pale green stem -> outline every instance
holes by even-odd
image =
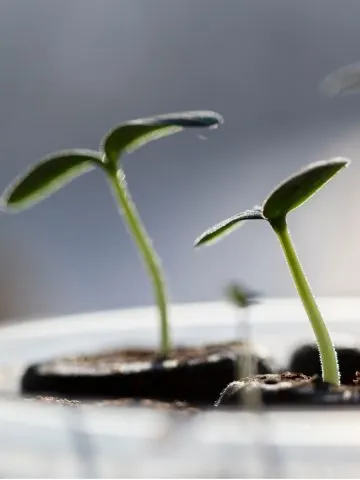
[[[152,282],[160,318],[161,342],[161,353],[165,356],[169,354],[171,350],[171,345],[168,316],[168,306],[166,288],[161,266],[161,262],[151,244],[151,242],[142,223],[139,215],[127,189],[125,178],[123,171],[114,167],[108,166],[105,170],[116,200],[123,216],[129,231],[135,242]]]
[[[297,255],[289,233],[285,219],[281,219],[276,222],[271,222],[272,227],[276,233],[282,247],[296,287],[312,326],[318,345],[322,369],[323,381],[338,385],[340,384],[340,376],[336,352],[327,328],[323,319]]]
[[[253,345],[251,332],[250,309],[248,306],[241,309],[244,316],[242,323],[244,334],[243,333],[244,342],[242,350],[243,350],[243,355],[239,355],[238,366],[238,377],[240,382],[243,379],[257,375],[257,357]],[[260,409],[262,405],[261,390],[256,388],[244,388],[241,392],[239,399],[240,404],[243,399],[244,406],[250,410]]]

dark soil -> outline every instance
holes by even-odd
[[[289,405],[293,406],[316,405],[322,406],[345,405],[353,405],[360,404],[360,387],[357,382],[360,381],[360,373],[353,376],[353,386],[342,385],[338,387],[321,381],[318,376],[309,376],[301,373],[285,372],[284,373],[259,375],[245,378],[240,381],[231,382],[221,393],[215,405],[216,407],[243,406],[246,399],[254,404],[258,401],[262,405]]]
[[[21,387],[22,393],[61,397],[69,399],[118,399],[125,398],[157,400],[163,402],[187,402],[192,405],[212,406],[225,386],[238,378],[238,364],[244,357],[244,344],[239,341],[220,344],[208,345],[202,347],[178,348],[166,359],[157,357],[153,350],[132,349],[102,353],[96,355],[65,358],[30,366],[23,375]],[[271,361],[254,350],[252,356],[256,360],[258,372],[262,374],[270,373],[274,371]]]
[[[360,404],[360,349],[346,346],[336,346],[341,375],[342,387],[335,387],[321,381],[321,367],[317,346],[313,344],[302,345],[292,353],[286,373],[276,373],[271,361],[254,348],[252,354],[258,369],[258,375],[237,381],[239,377],[239,367],[245,355],[245,344],[241,342],[230,342],[189,348],[178,348],[166,358],[160,358],[151,350],[131,349],[107,352],[92,355],[63,358],[31,366],[26,370],[22,378],[21,389],[24,396],[35,395],[30,399],[50,403],[74,406],[85,404],[101,406],[142,406],[165,410],[175,410],[191,413],[215,406],[220,407],[243,406],[245,401],[258,402],[258,405],[290,405],[294,406],[315,405],[349,405]]]

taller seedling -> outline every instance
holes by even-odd
[[[332,177],[349,164],[350,160],[343,158],[336,158],[311,164],[282,183],[270,194],[261,207],[256,207],[233,216],[218,224],[203,233],[195,242],[195,246],[207,245],[214,242],[241,225],[247,220],[267,220],[278,238],[286,259],[296,287],[312,326],[318,344],[322,368],[323,381],[337,385],[340,385],[340,376],[336,353],[327,328],[316,302],[292,242],[287,225],[287,214],[305,202],[329,181]]]
[[[14,182],[6,191],[3,197],[3,204],[10,211],[16,211],[29,207],[58,190],[67,183],[81,174],[99,167],[105,174],[128,229],[137,247],[152,281],[160,320],[160,352],[164,357],[170,352],[172,343],[170,338],[168,314],[168,303],[165,280],[162,271],[160,261],[153,247],[130,195],[121,163],[122,156],[126,153],[132,152],[151,141],[179,132],[185,128],[203,127],[214,128],[224,121],[218,113],[210,111],[188,111],[134,120],[120,125],[110,131],[101,142],[100,151],[85,150],[79,149],[60,151],[46,157],[31,167],[29,171]]]

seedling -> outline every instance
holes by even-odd
[[[240,285],[240,284],[236,282],[231,282],[227,287],[226,291],[226,295],[229,301],[239,310],[243,313],[243,317],[242,328],[244,335],[247,339],[250,335],[250,322],[248,321],[249,311],[249,307],[254,304],[258,303],[258,294],[254,291],[252,291],[244,285]]]
[[[239,366],[239,380],[243,377],[247,377],[256,373],[256,362],[253,366],[251,347],[251,326],[249,317],[250,313],[249,307],[257,302],[257,297],[256,293],[237,283],[233,282],[228,287],[226,292],[228,298],[238,311],[240,310],[242,314],[242,320],[241,324],[242,336],[245,341],[243,347],[245,354],[245,360],[243,363],[240,357]]]
[[[257,357],[253,350],[250,317],[249,319],[250,311],[249,307],[254,304],[258,303],[257,294],[246,287],[234,282],[227,287],[227,294],[228,298],[235,307],[243,313],[242,320],[242,326],[244,342],[242,346],[242,355],[239,355],[237,366],[239,381],[257,374]],[[259,390],[255,389],[249,389],[245,388],[239,390],[239,402],[243,401],[244,406],[250,409],[260,408],[261,404],[261,394]]]
[[[283,182],[270,194],[261,207],[257,206],[252,209],[233,216],[205,231],[195,242],[195,247],[213,243],[243,224],[248,220],[267,220],[277,236],[286,259],[296,287],[312,326],[318,345],[321,360],[323,381],[337,385],[340,385],[340,376],[336,353],[327,328],[316,302],[298,257],[287,226],[287,214],[308,200],[336,174],[350,163],[349,159],[339,157],[326,161],[318,162],[311,164]]]
[[[232,304],[237,308],[237,311],[241,311],[243,320],[239,326],[239,335],[243,336],[248,342],[250,339],[250,325],[249,316],[250,312],[249,307],[254,304],[258,303],[258,295],[245,286],[235,282],[231,282],[227,287],[226,292],[227,297]],[[240,330],[244,333],[241,335]]]
[[[60,151],[45,157],[39,162],[32,166],[29,171],[15,181],[5,192],[3,196],[3,204],[10,211],[17,211],[27,208],[55,192],[76,177],[97,167],[104,172],[111,188],[117,204],[151,279],[153,287],[160,320],[160,354],[167,357],[172,347],[169,329],[166,283],[163,274],[160,261],[152,245],[128,190],[121,162],[123,154],[132,152],[151,141],[179,132],[185,128],[207,127],[214,128],[223,122],[223,118],[217,113],[210,111],[189,111],[162,115],[130,121],[120,125],[111,130],[102,140],[99,151],[77,149]]]

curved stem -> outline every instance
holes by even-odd
[[[157,305],[160,317],[161,337],[161,352],[164,356],[168,355],[171,350],[171,344],[168,317],[168,306],[165,282],[161,267],[161,262],[152,246],[149,238],[135,206],[127,189],[124,173],[121,168],[117,168],[109,165],[106,169],[107,176],[115,197],[116,201],[123,216],[128,229],[133,238],[152,281]]]
[[[275,222],[270,222],[279,240],[283,250],[295,284],[312,326],[318,344],[322,369],[323,381],[338,385],[340,384],[340,376],[336,353],[329,333],[316,302],[298,257],[290,236],[285,219]]]

